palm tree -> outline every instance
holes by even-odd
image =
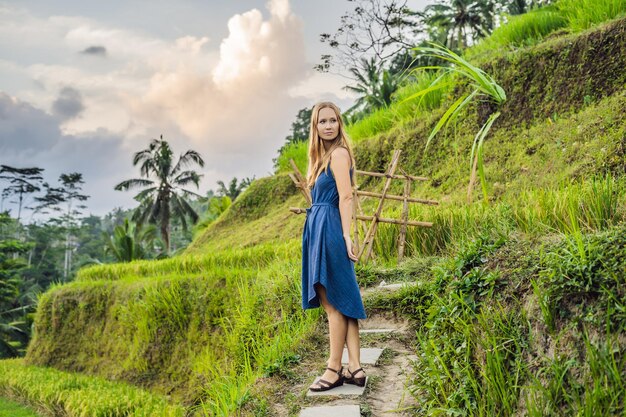
[[[355,110],[360,109],[366,113],[386,106],[391,103],[391,96],[397,89],[399,85],[401,77],[385,69],[382,69],[373,56],[370,59],[362,58],[360,67],[351,67],[350,71],[357,83],[354,85],[345,86],[344,89],[361,95],[356,101],[355,105],[346,111],[348,114]]]
[[[529,11],[549,4],[554,3],[554,0],[498,0],[498,6],[509,14],[512,15],[517,15],[526,13]]]
[[[147,259],[149,252],[143,244],[151,244],[156,238],[156,229],[152,224],[145,228],[130,222],[128,219],[124,219],[124,224],[116,227],[112,236],[103,231],[103,236],[105,240],[105,253],[110,253],[115,257],[118,262],[129,262],[138,259]]]
[[[235,200],[241,193],[244,189],[250,185],[254,179],[246,178],[242,179],[238,184],[238,179],[234,176],[227,187],[222,180],[217,181],[218,187],[219,185],[218,194],[220,196],[224,196],[229,197],[231,202]]]
[[[468,43],[468,37],[471,35],[474,40],[485,36],[489,34],[493,28],[494,24],[494,15],[495,5],[492,0],[450,0],[444,3],[428,5],[424,10],[425,23],[432,28],[439,28],[445,36],[445,44],[448,48],[459,50],[465,48]]]
[[[133,213],[132,220],[142,225],[147,221],[151,224],[159,224],[162,238],[165,245],[165,252],[169,255],[170,247],[170,223],[172,215],[177,216],[181,220],[184,230],[187,230],[187,216],[195,223],[199,216],[184,197],[195,196],[200,197],[200,194],[181,188],[193,182],[198,188],[201,175],[192,170],[183,170],[188,164],[195,163],[202,167],[204,166],[204,161],[196,151],[190,150],[179,156],[178,161],[173,164],[173,152],[169,144],[161,135],[159,139],[153,139],[148,148],[134,154],[133,165],[141,164],[140,172],[143,178],[125,180],[115,186],[115,190],[127,190],[138,187],[145,188],[134,197],[141,204]]]

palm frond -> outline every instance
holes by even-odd
[[[154,181],[145,179],[130,179],[121,182],[114,187],[115,190],[121,191],[125,191],[133,188],[150,186],[154,184]]]
[[[205,163],[204,161],[198,152],[192,150],[188,150],[185,154],[181,155],[178,160],[175,166],[172,170],[171,175],[176,175],[184,167],[194,162],[200,166],[200,167],[204,167]]]
[[[143,190],[134,197],[134,199],[138,201],[142,201],[147,198],[148,198],[159,188],[155,187],[151,187]]]

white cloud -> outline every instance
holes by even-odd
[[[221,42],[219,60],[213,71],[199,72],[182,65],[175,71],[161,71],[152,76],[148,92],[138,99],[131,99],[133,114],[151,125],[176,125],[186,135],[211,152],[239,152],[259,150],[270,159],[282,142],[291,120],[286,121],[285,116],[296,112],[293,107],[301,103],[288,95],[287,90],[308,74],[302,30],[302,21],[290,12],[288,2],[284,0],[274,0],[268,4],[271,16],[265,21],[260,11],[255,9],[231,17],[228,23],[229,35]],[[271,152],[265,150],[268,146],[273,148]]]
[[[202,48],[210,39],[207,37],[198,38],[193,36],[185,36],[180,38],[176,39],[176,44],[178,48],[184,51],[190,51],[194,55],[198,55]]]

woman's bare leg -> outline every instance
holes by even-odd
[[[328,367],[335,369],[339,371],[341,367],[341,360],[344,346],[346,341],[348,326],[348,318],[340,312],[328,302],[325,288],[321,285],[316,285],[316,289],[322,305],[327,314],[329,323],[330,349],[330,358],[328,362]],[[340,377],[335,373],[327,369],[321,378],[332,383],[336,381]],[[312,387],[317,385],[313,383]]]
[[[348,369],[353,372],[361,367],[360,360],[360,341],[358,320],[354,318],[348,318],[348,322],[347,339],[346,339],[348,351],[349,361]],[[360,371],[353,376],[357,378],[364,376],[364,372]],[[343,373],[347,376],[349,375],[347,371]]]

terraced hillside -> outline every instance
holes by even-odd
[[[355,141],[355,156],[361,170],[383,171],[394,149],[403,149],[400,165],[405,171],[430,177],[414,194],[442,201],[439,207],[412,207],[410,218],[434,221],[434,228],[409,230],[406,262],[395,265],[397,229],[381,226],[375,244],[377,264],[356,266],[359,283],[367,290],[383,281],[410,283],[399,291],[374,291],[364,294],[371,320],[393,317],[406,323],[399,335],[371,337],[365,344],[387,347],[387,366],[399,355],[413,355],[398,386],[406,400],[406,415],[624,415],[626,295],[626,247],[624,219],[626,204],[626,19],[617,19],[578,34],[560,34],[534,46],[497,56],[475,58],[504,88],[509,98],[487,141],[485,161],[489,200],[466,204],[469,147],[487,111],[482,105],[464,111],[456,125],[424,152],[427,135],[463,85],[444,99],[440,109],[402,120],[375,135]],[[304,201],[285,172],[255,181],[181,256],[166,260],[91,267],[80,271],[77,281],[52,288],[39,300],[34,337],[24,361],[0,361],[0,394],[29,404],[50,415],[297,415],[303,407],[321,401],[304,397],[305,388],[323,366],[325,326],[319,311],[300,310],[300,234],[304,218],[288,212],[291,206],[304,207]],[[371,395],[353,400],[367,416],[386,407],[369,399],[385,396],[384,374],[369,387]],[[359,178],[359,187],[375,190],[382,185],[373,179]],[[401,206],[389,204],[382,215],[397,217]]]

